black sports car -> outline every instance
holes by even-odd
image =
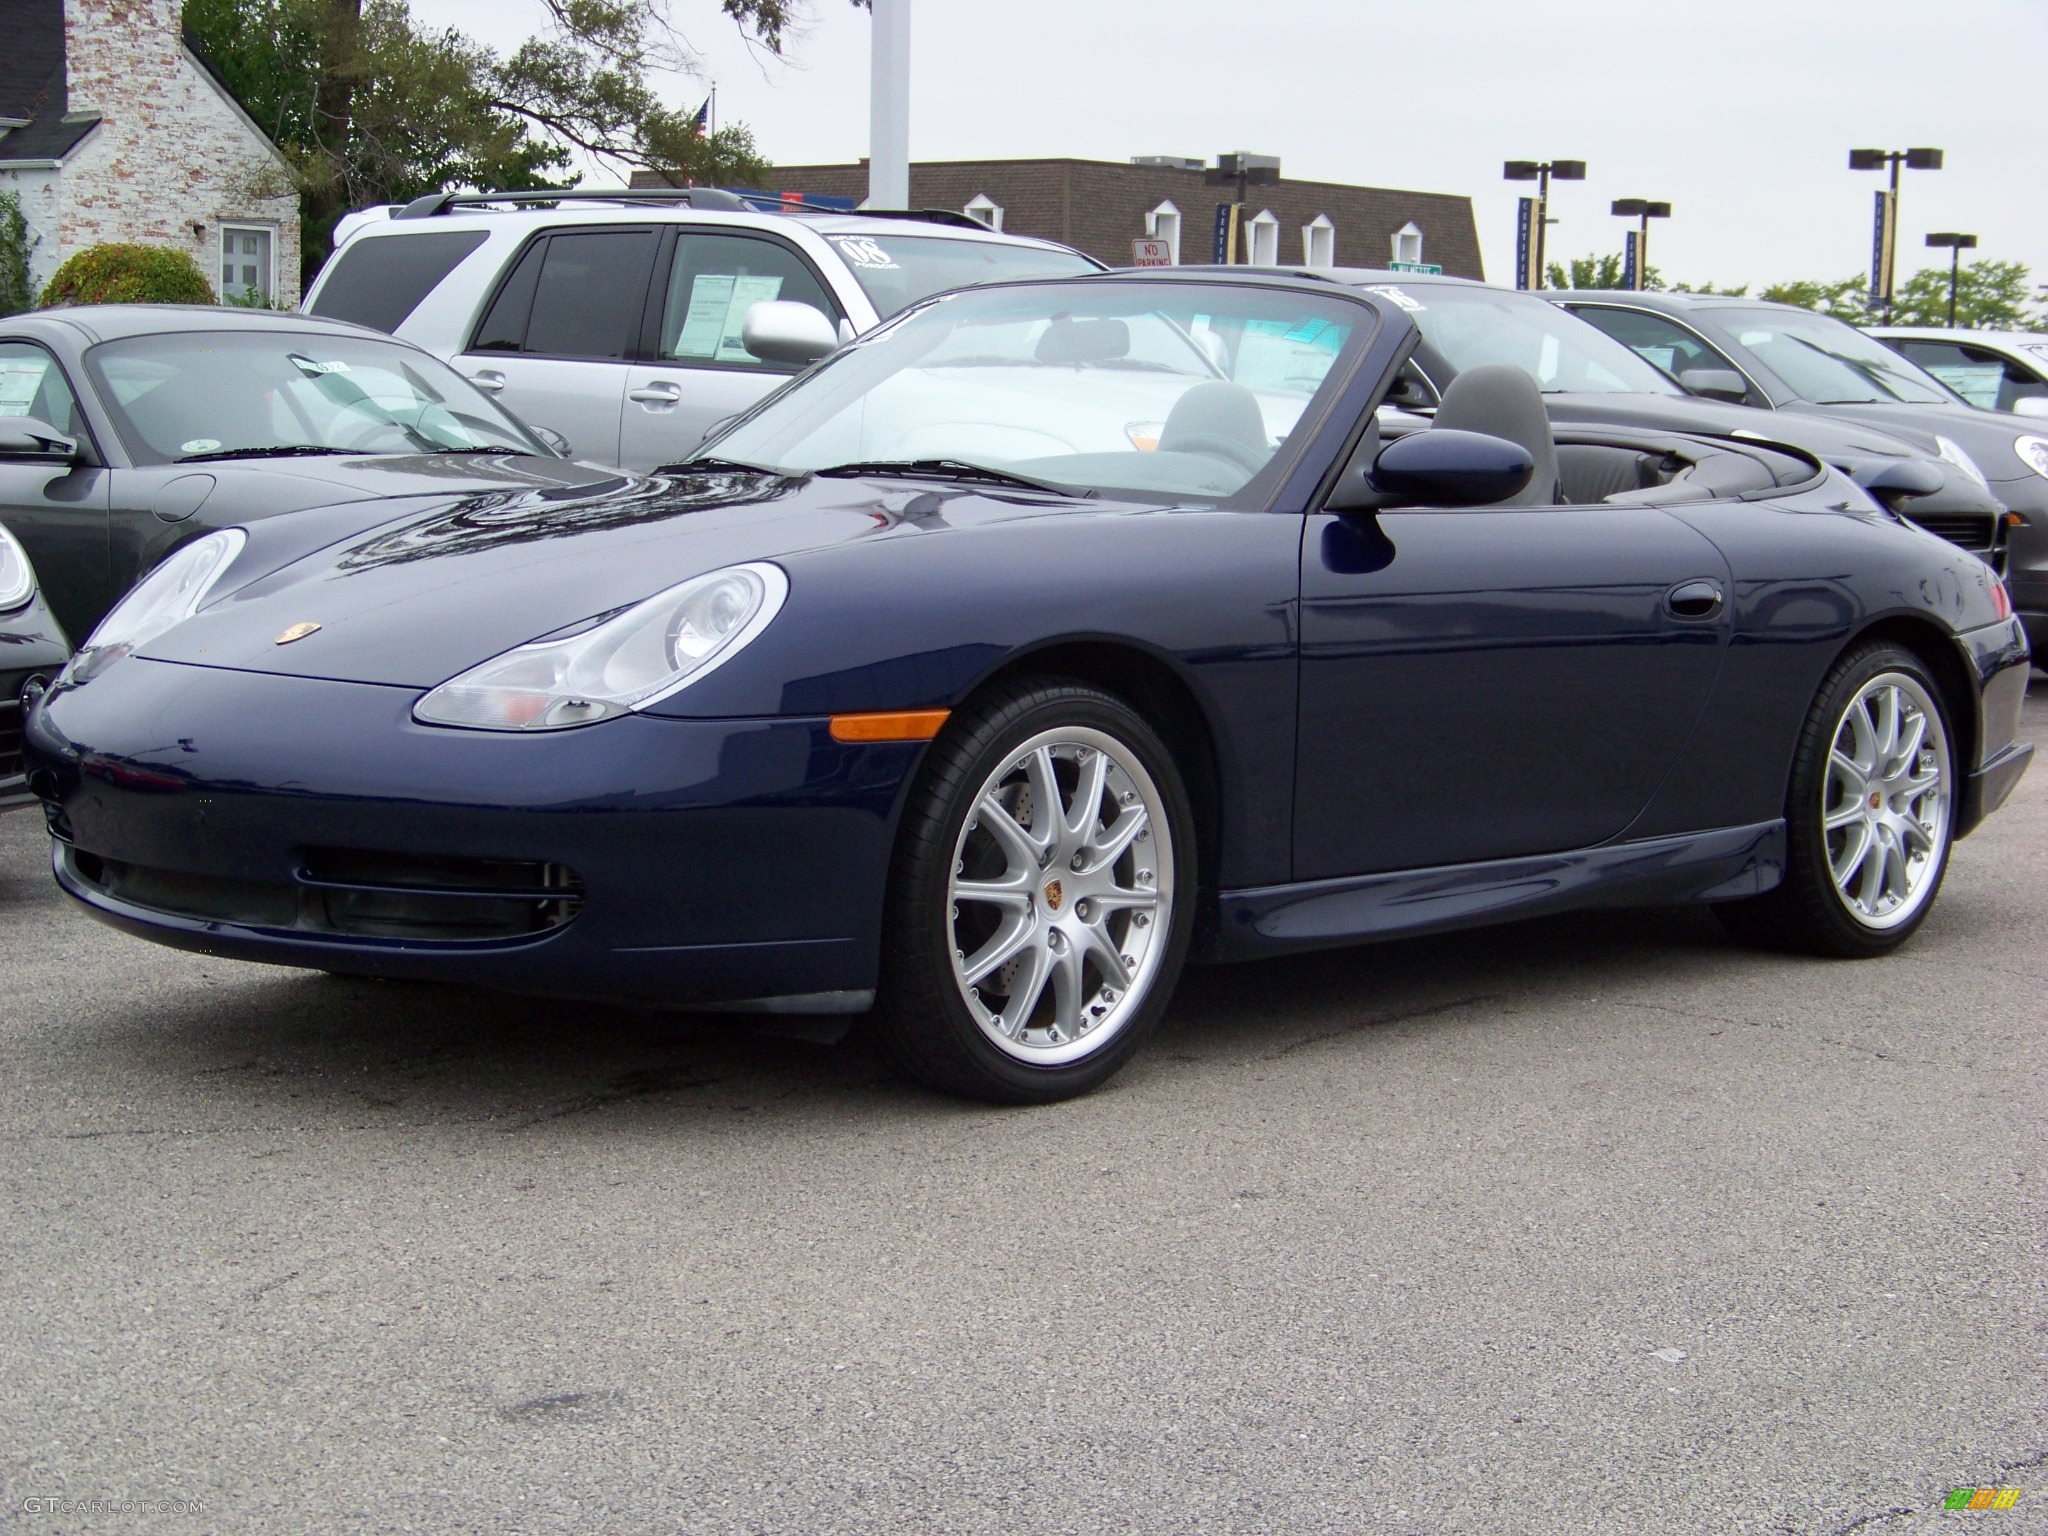
[[[2048,637],[2048,442],[2041,419],[1975,408],[1907,357],[1836,318],[1785,305],[1734,296],[1620,292],[1571,292],[1548,296],[1693,388],[1720,398],[1779,413],[1767,431],[1780,437],[1786,418],[1826,418],[1875,428],[1941,456],[1981,482],[2012,513],[2006,571],[2015,604],[2037,642]]]
[[[18,542],[0,526],[0,812],[33,802],[26,789],[21,747],[24,694],[56,677],[72,651],[64,634],[41,597],[35,571]],[[4,445],[14,424],[0,417],[0,445]]]
[[[1890,508],[2000,567],[2003,559],[2003,504],[1964,469],[1872,425],[1800,416],[1764,421],[1739,406],[1686,393],[1667,373],[1535,295],[1454,278],[1339,268],[1329,275],[1388,297],[1408,312],[1422,334],[1417,354],[1390,399],[1401,408],[1428,412],[1460,370],[1485,363],[1519,367],[1537,382],[1554,423],[1604,423],[1680,433],[1760,437],[1797,447],[1846,473]],[[1576,483],[1577,466],[1565,463],[1567,497],[1578,500],[1604,492],[1601,482]]]
[[[617,482],[611,472],[573,464],[449,368],[422,350],[362,327],[306,316],[216,307],[133,305],[49,310],[0,318],[0,420],[11,429],[0,443],[0,524],[14,532],[37,566],[50,607],[71,635],[82,638],[136,577],[177,547],[216,528],[240,526],[275,513],[374,499],[441,498],[466,492],[580,489]]]
[[[61,886],[98,918],[163,943],[274,963],[681,1005],[874,1012],[880,1041],[903,1070],[948,1090],[1021,1102],[1078,1093],[1117,1070],[1157,1020],[1186,958],[1250,957],[1604,903],[1713,902],[1742,934],[1838,956],[1882,955],[1915,931],[1940,888],[1951,845],[2003,801],[2032,752],[2017,736],[2028,649],[1988,566],[1895,516],[1808,454],[1759,441],[1552,423],[1525,372],[1479,364],[1448,383],[1431,424],[1389,440],[1379,410],[1421,337],[1396,298],[1329,282],[1238,274],[1098,277],[972,289],[937,298],[856,341],[747,413],[687,466],[613,487],[354,508],[356,526],[286,517],[208,535],[173,554],[111,613],[28,721]]]

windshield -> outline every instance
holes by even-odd
[[[902,236],[888,233],[827,236],[882,317],[887,317],[940,292],[971,285],[1043,277],[1075,276],[1102,270],[1094,260],[1070,250],[991,240],[934,236]]]
[[[1543,393],[1677,394],[1683,392],[1663,373],[1589,323],[1532,294],[1476,286],[1421,284],[1368,284],[1365,290],[1391,299],[1411,314],[1427,345],[1458,371],[1493,363],[1513,366],[1532,376]]]
[[[445,364],[415,350],[372,338],[282,329],[275,331],[156,334],[105,343],[87,352],[87,368],[136,463],[159,464],[199,458],[324,449],[372,454],[498,449],[522,453],[548,453],[512,419]]]
[[[865,338],[772,398],[704,448],[705,456],[793,474],[867,464],[979,467],[1077,492],[1107,491],[1150,499],[1215,501],[1234,496],[1272,463],[1298,422],[1337,385],[1373,323],[1370,310],[1341,298],[1243,287],[1139,280],[1017,286],[952,294]]]
[[[1881,343],[1841,321],[1816,313],[1770,309],[1731,308],[1717,311],[1714,318],[1744,346],[1748,348],[1801,399],[1816,404],[1871,403],[1957,404],[1958,398],[1928,374]]]

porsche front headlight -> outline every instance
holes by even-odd
[[[25,552],[5,527],[0,525],[0,614],[25,605],[36,591],[35,575]]]
[[[1937,435],[1935,439],[1939,457],[1959,469],[1982,488],[1989,491],[1988,478],[1974,460],[1957,442],[1943,435]]]
[[[2022,462],[2042,477],[2048,477],[2048,439],[2032,435],[2016,438],[2013,449]]]
[[[779,611],[789,586],[784,572],[772,563],[750,563],[707,573],[670,588],[565,638],[536,640],[495,657],[434,688],[415,705],[414,718],[424,724],[501,731],[555,730],[589,724],[645,707],[710,672],[757,636]]]
[[[217,531],[183,545],[142,578],[100,622],[64,671],[61,681],[83,681],[193,615],[246,543],[246,532],[238,528]]]

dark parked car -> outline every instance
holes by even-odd
[[[72,653],[68,640],[40,596],[35,570],[17,541],[0,526],[0,812],[33,802],[26,789],[21,747],[25,692],[55,678]],[[12,423],[0,417],[0,441]]]
[[[1892,509],[2002,568],[2005,507],[1971,473],[1876,427],[1800,415],[1763,421],[1743,407],[1686,393],[1666,373],[1599,331],[1530,293],[1494,288],[1463,279],[1341,268],[1330,275],[1384,295],[1406,308],[1421,331],[1421,344],[1392,400],[1402,408],[1427,412],[1459,370],[1485,363],[1519,367],[1538,383],[1553,422],[1608,423],[1668,431],[1760,437],[1794,446],[1840,469]],[[1573,498],[1593,496],[1600,485],[1575,483],[1576,467],[1565,463],[1566,494]]]
[[[1052,1100],[1115,1072],[1160,1015],[1185,959],[1259,956],[1604,903],[1713,902],[1739,932],[1840,957],[1887,953],[1926,917],[1956,839],[2002,802],[2032,753],[2017,737],[2028,650],[1987,565],[1899,519],[1813,458],[1772,445],[1601,426],[1552,430],[1533,381],[1514,368],[1473,366],[1448,385],[1431,425],[1386,442],[1378,407],[1421,337],[1401,302],[1328,282],[1242,274],[1098,277],[967,289],[933,300],[837,353],[665,476],[575,495],[453,496],[314,543],[281,518],[195,541],[138,585],[29,717],[29,749],[63,888],[99,918],[162,943],[283,964],[652,1002],[875,1012],[876,1037],[902,1069],[938,1087],[1004,1101]],[[1558,501],[1564,451],[1607,490],[1593,501]]]
[[[115,599],[170,550],[209,531],[284,512],[368,500],[442,499],[465,491],[567,489],[616,482],[615,473],[570,463],[447,366],[419,349],[361,327],[304,316],[221,308],[145,305],[43,311],[0,319],[0,430],[0,524],[15,533],[34,561],[51,608],[68,633],[82,640]]]
[[[2014,602],[2036,641],[2048,640],[2048,444],[2039,418],[1977,409],[1904,355],[1841,321],[1812,311],[1747,298],[1657,293],[1573,292],[1549,296],[1676,376],[1681,383],[1719,397],[1788,415],[1822,416],[1869,426],[1936,452],[1976,476],[2013,513],[2006,569]]]

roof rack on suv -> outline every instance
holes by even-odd
[[[744,195],[718,188],[692,187],[684,188],[552,189],[488,192],[446,192],[426,194],[391,212],[393,220],[429,218],[458,210],[508,204],[531,205],[577,202],[603,202],[626,205],[676,205],[699,209],[750,212],[791,212],[920,221],[986,231],[987,226],[963,213],[947,210],[899,210],[839,209],[760,195]]]

